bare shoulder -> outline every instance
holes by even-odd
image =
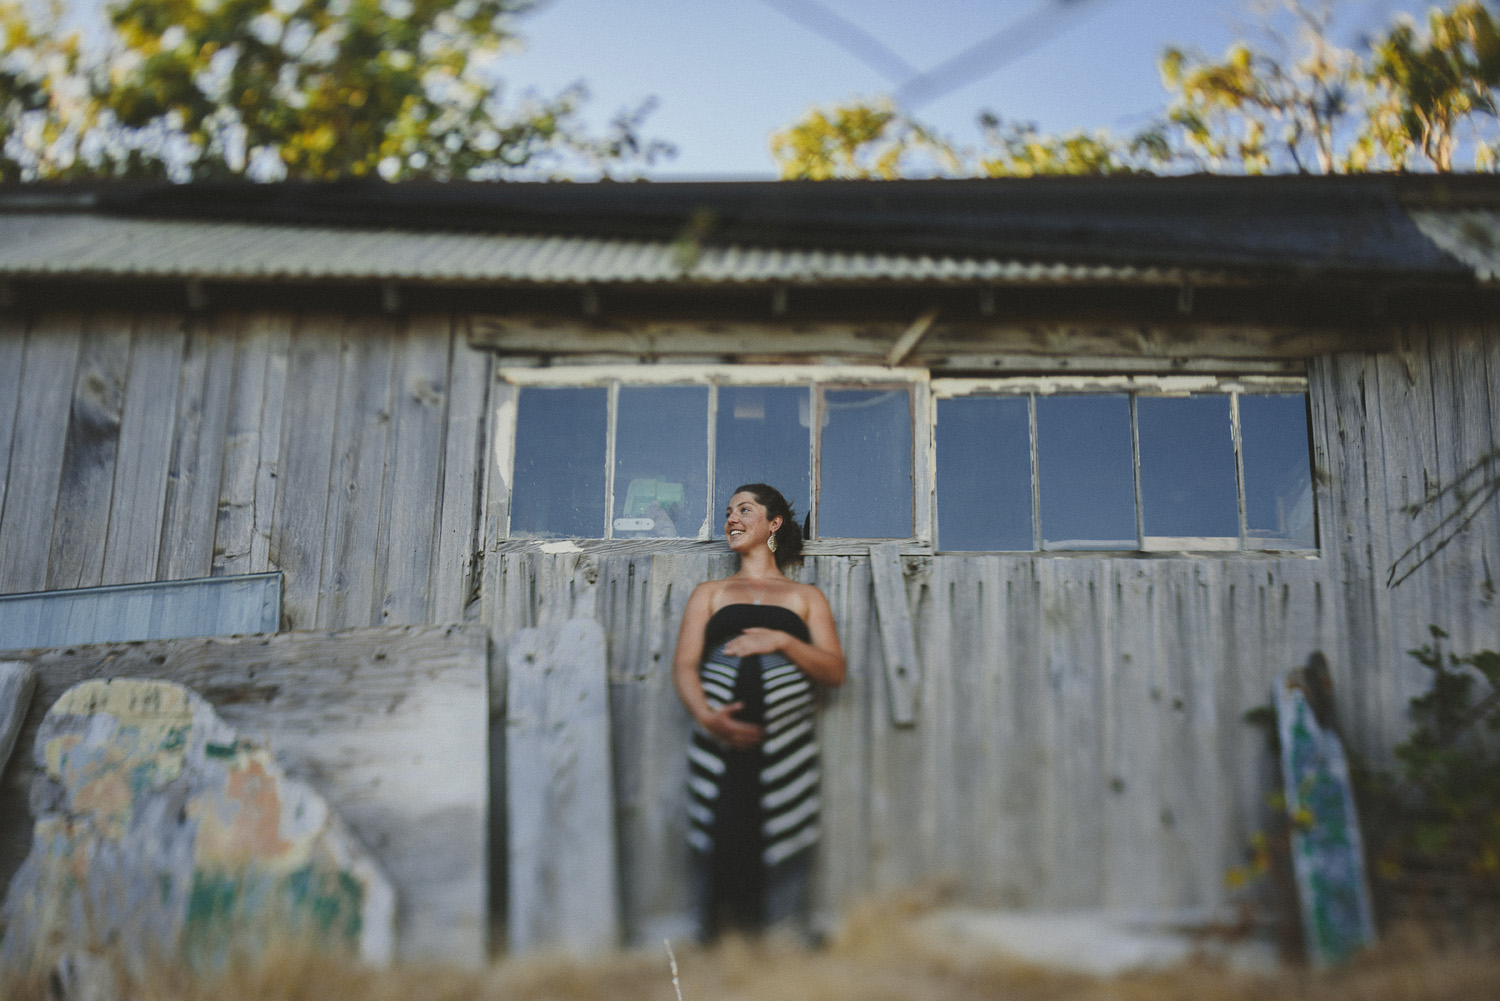
[[[694,589],[689,598],[689,607],[698,606],[711,612],[717,609],[722,603],[722,594],[729,583],[728,579],[715,579],[701,582]]]
[[[713,603],[725,585],[726,580],[707,580],[696,585],[689,599],[689,603],[702,602]]]
[[[803,617],[808,618],[817,610],[829,610],[829,603],[823,593],[816,585],[799,582],[795,584],[797,597],[806,612]]]

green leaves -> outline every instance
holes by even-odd
[[[1410,701],[1412,727],[1407,739],[1393,749],[1397,766],[1394,774],[1367,774],[1362,791],[1368,829],[1375,835],[1376,870],[1397,892],[1429,893],[1428,880],[1450,878],[1446,885],[1476,898],[1500,892],[1500,751],[1492,734],[1500,725],[1500,652],[1486,650],[1462,656],[1444,649],[1445,631],[1432,625],[1432,642],[1409,652],[1429,672],[1430,688]]]
[[[667,144],[641,139],[639,129],[650,104],[620,113],[602,137],[587,133],[578,112],[587,95],[580,84],[550,98],[531,95],[508,101],[497,70],[514,38],[513,17],[532,6],[531,0],[124,0],[109,11],[115,35],[108,50],[90,64],[73,63],[69,85],[85,97],[79,107],[50,109],[59,130],[72,136],[71,143],[43,145],[25,138],[38,116],[15,102],[0,111],[0,130],[16,174],[27,179],[83,174],[160,174],[179,180],[232,176],[321,180],[377,174],[387,179],[499,178],[524,167],[532,172],[580,167],[605,173],[670,153]],[[39,86],[52,94],[64,89],[62,80],[48,79]],[[44,32],[43,44],[60,44]]]
[[[1293,29],[1274,51],[1238,40],[1217,59],[1176,47],[1165,50],[1157,65],[1169,100],[1158,120],[1134,136],[1120,138],[1103,131],[1050,135],[1027,123],[1004,123],[989,111],[980,115],[981,149],[960,147],[882,99],[815,109],[772,139],[772,153],[785,178],[929,176],[936,174],[1018,176],[1184,170],[1254,174],[1275,172],[1334,173],[1393,169],[1451,171],[1467,141],[1478,169],[1500,168],[1500,128],[1494,89],[1500,85],[1500,27],[1483,4],[1467,0],[1430,13],[1425,28],[1399,19],[1358,53],[1331,42],[1331,5],[1287,0],[1281,20]]]
[[[1421,36],[1412,22],[1397,23],[1386,36],[1375,43],[1366,76],[1373,98],[1368,137],[1396,169],[1406,169],[1420,157],[1437,171],[1451,171],[1462,123],[1496,118],[1494,89],[1500,82],[1500,29],[1483,3],[1463,2],[1446,11],[1435,9],[1429,14],[1427,32]]]

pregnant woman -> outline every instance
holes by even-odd
[[[827,599],[816,587],[789,580],[781,569],[799,558],[803,540],[788,503],[776,489],[762,483],[738,487],[728,502],[724,531],[730,547],[741,559],[734,576],[700,584],[687,601],[672,667],[677,692],[696,724],[689,749],[689,828],[700,939],[707,942],[729,927],[751,932],[788,924],[808,938],[807,893],[811,851],[819,833],[819,758],[813,723],[816,685],[840,685],[846,668]]]

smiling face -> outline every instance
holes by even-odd
[[[767,540],[782,524],[782,518],[768,519],[766,508],[748,490],[734,494],[726,510],[725,535],[731,549],[739,553],[751,551],[755,546],[764,546]]]

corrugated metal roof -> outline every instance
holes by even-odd
[[[378,280],[560,284],[658,283],[829,284],[878,282],[1035,284],[1211,282],[1225,280],[1219,272],[1145,266],[1041,262],[1011,259],[744,246],[694,246],[679,242],[550,235],[512,235],[128,218],[89,213],[29,212],[0,216],[0,275],[19,278],[53,276],[241,281],[274,280]]]
[[[1473,269],[1476,278],[1483,283],[1500,283],[1500,211],[1476,209],[1460,209],[1449,211],[1418,210],[1411,213],[1419,229],[1437,245]]]
[[[265,279],[393,279],[419,281],[550,283],[1121,283],[1242,281],[1473,282],[1475,250],[1442,220],[1500,211],[1500,177],[1391,175],[1195,177],[1032,178],[870,182],[466,183],[387,184],[365,180],[329,183],[77,184],[0,186],[0,274]]]

